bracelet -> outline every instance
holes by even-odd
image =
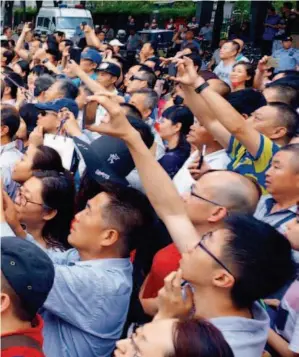
[[[207,82],[205,82],[199,86],[196,88],[195,87],[195,92],[198,94],[200,94],[205,88],[209,86],[209,83]]]

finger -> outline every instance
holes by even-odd
[[[99,96],[92,96],[88,97],[88,99],[91,98],[91,100],[95,100],[105,108],[111,116],[118,116],[120,115],[124,117],[125,118],[124,112],[122,110],[120,106],[116,101],[112,101],[111,98],[104,94],[103,94]]]
[[[172,282],[174,288],[181,290],[182,273],[182,270],[181,269],[177,269],[179,270],[177,271],[175,276]]]
[[[164,287],[166,292],[171,292],[173,287],[173,279],[175,278],[176,274],[175,270],[174,272],[171,272],[164,280]]]

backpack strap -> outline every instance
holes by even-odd
[[[40,344],[34,339],[28,336],[24,335],[9,335],[11,336],[7,336],[1,337],[1,351],[3,351],[12,347],[26,347],[34,349],[39,352],[40,352],[42,356],[44,356],[42,348]]]

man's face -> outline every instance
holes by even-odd
[[[263,106],[255,111],[246,121],[248,125],[251,125],[258,131],[262,134],[270,138],[270,139],[274,138],[276,132],[279,127],[276,120],[277,116],[277,109],[270,106]]]
[[[145,105],[145,99],[146,95],[144,94],[134,93],[132,96],[129,103],[133,105],[141,112],[143,120],[144,119],[148,119],[149,115],[151,114],[151,110]]]
[[[152,56],[154,52],[152,48],[150,43],[145,43],[142,48],[141,50],[141,54],[145,56],[147,58]]]
[[[124,85],[127,87],[130,80],[132,76],[136,74],[140,68],[140,65],[137,65],[130,67],[129,71],[126,74],[124,78]]]
[[[54,111],[48,110],[43,110],[45,111],[41,111],[41,112],[38,116],[37,124],[38,126],[42,126],[43,128],[44,133],[52,133],[56,131],[59,125],[58,113]]]
[[[190,40],[189,41],[193,39],[194,37],[194,35],[192,31],[187,31],[186,34],[186,38],[185,36],[186,40]]]
[[[286,48],[286,50],[291,48],[292,46],[292,41],[282,41],[282,45],[285,50]]]
[[[98,74],[97,81],[106,88],[108,88],[115,83],[115,77],[114,77],[110,74],[106,72],[100,71]]]
[[[230,233],[227,229],[219,229],[213,232],[210,232],[202,236],[201,244],[185,253],[183,253],[180,262],[180,267],[182,271],[183,278],[194,285],[203,287],[213,287],[213,281],[217,280],[228,274],[226,270],[219,265],[208,252],[209,252],[223,263],[223,251]]]
[[[85,73],[89,73],[94,71],[96,67],[96,64],[90,60],[86,59],[81,59],[80,62],[80,67]]]
[[[45,99],[48,103],[48,101],[53,101],[53,100],[61,98],[60,87],[60,83],[58,82],[56,82],[52,84],[45,93]]]
[[[77,249],[86,250],[86,251],[98,248],[101,244],[101,241],[105,232],[106,228],[105,222],[103,216],[103,211],[110,201],[108,194],[104,192],[102,192],[90,200],[89,200],[85,209],[77,214],[72,224],[70,234],[68,237],[68,242]]]
[[[280,151],[275,154],[271,162],[271,166],[266,173],[266,187],[268,192],[274,196],[279,194],[280,196],[284,194],[289,196],[293,193],[298,195],[299,191],[299,174],[296,170],[294,166],[293,162],[296,158],[293,153],[286,151]]]
[[[98,37],[98,39],[102,42],[104,42],[105,38],[105,33],[101,32],[102,33],[99,33],[97,37]]]
[[[199,122],[195,122],[190,128],[190,130],[187,136],[187,140],[190,144],[195,146],[196,147],[201,149],[203,145],[210,145],[208,144],[214,141],[213,137]]]
[[[13,34],[13,33],[11,28],[8,28],[5,33],[5,37],[6,35],[9,40],[12,36]]]
[[[234,47],[232,43],[228,42],[226,43],[224,43],[220,50],[220,57],[222,60],[225,59],[231,58],[236,56],[237,52]]]
[[[138,90],[145,88],[147,88],[147,82],[143,77],[142,72],[137,72],[129,81],[127,87],[127,93],[133,93]]]

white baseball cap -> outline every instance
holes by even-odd
[[[109,44],[109,45],[114,46],[120,46],[120,47],[125,45],[122,43],[117,39],[114,39],[110,41]]]

